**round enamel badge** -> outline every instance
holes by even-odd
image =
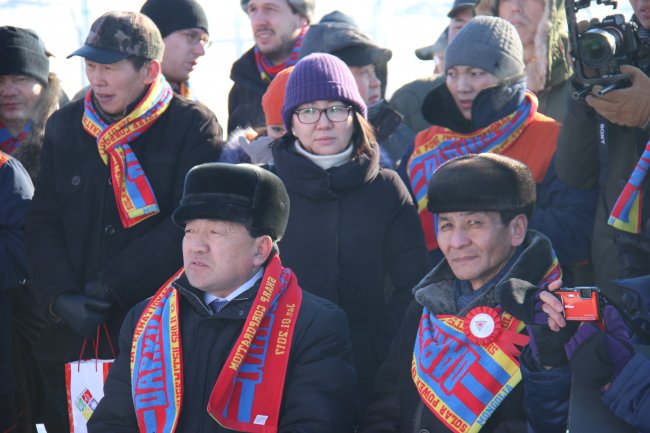
[[[484,346],[493,342],[498,338],[502,331],[501,318],[499,312],[492,308],[483,306],[472,309],[465,318],[464,323],[464,332],[468,339],[473,343]]]

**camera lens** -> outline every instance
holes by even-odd
[[[586,31],[581,37],[579,43],[579,51],[580,57],[585,66],[594,69],[598,69],[607,65],[613,57],[617,50],[621,38],[620,34],[616,29],[602,28],[594,28]]]
[[[592,293],[591,289],[587,288],[582,288],[584,289],[580,289],[580,297],[583,299],[590,299],[592,294]]]

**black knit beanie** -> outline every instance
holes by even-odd
[[[152,19],[159,29],[163,38],[176,31],[191,28],[200,28],[209,33],[208,22],[204,11],[200,4],[195,0],[147,0],[139,11]]]
[[[36,79],[44,85],[48,83],[49,66],[49,62],[43,42],[35,32],[31,30],[9,26],[2,26],[0,30],[0,75],[24,75],[32,77]]]

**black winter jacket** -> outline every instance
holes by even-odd
[[[351,431],[355,396],[355,373],[352,365],[347,323],[343,312],[333,304],[303,291],[301,308],[295,327],[284,389],[280,414],[279,433],[347,433]],[[177,432],[214,433],[233,431],[221,427],[206,411],[210,394],[229,353],[241,331],[258,289],[259,283],[229,303],[218,313],[212,316],[203,299],[203,293],[190,286],[184,276],[175,285],[180,294],[180,323],[183,360],[183,401]],[[146,304],[144,300],[130,311],[120,332],[120,355],[111,369],[105,385],[105,395],[88,424],[90,433],[139,433],[131,395],[130,354],[133,330]]]
[[[264,82],[261,77],[257,68],[253,47],[239,59],[234,63],[231,69],[230,78],[234,83],[229,93],[228,100],[228,134],[232,133],[237,127],[258,127],[266,125],[265,118],[262,107],[261,102],[262,97],[268,87],[269,83]]]
[[[478,306],[494,307],[499,303],[493,286],[461,310],[457,308],[454,293],[454,276],[447,262],[443,260],[413,289],[415,298],[408,309],[398,335],[393,342],[388,358],[379,371],[377,378],[377,399],[362,417],[361,433],[447,433],[451,431],[425,406],[418,393],[412,377],[411,369],[416,336],[424,307],[434,314],[465,316],[469,311]],[[570,375],[568,368],[562,368],[529,372],[526,365],[522,364],[524,381],[519,383],[508,395],[490,417],[480,433],[525,433],[527,421],[537,433],[563,433],[566,429]],[[539,283],[552,263],[553,254],[550,242],[544,235],[530,230],[521,248],[522,252],[500,281],[504,281],[510,278],[518,278]]]
[[[294,150],[293,138],[285,137],[276,142],[273,151],[276,173],[283,181],[289,192],[291,207],[288,225],[280,246],[284,264],[294,270],[303,288],[340,306],[346,312],[350,325],[352,346],[360,382],[362,396],[370,393],[376,369],[386,355],[390,343],[412,298],[410,290],[430,269],[421,227],[409,193],[394,171],[379,168],[377,149],[353,159],[342,166],[325,171]],[[390,278],[394,291],[387,304],[384,289],[386,275]]]
[[[82,129],[83,100],[72,102],[52,115],[47,125],[42,154],[41,168],[34,198],[26,216],[26,245],[34,292],[46,311],[56,295],[68,291],[81,291],[86,282],[99,277],[107,286],[119,304],[108,323],[112,334],[116,336],[125,313],[138,302],[152,295],[163,282],[181,266],[181,247],[182,231],[171,222],[171,214],[180,201],[186,172],[196,164],[218,160],[222,145],[222,131],[213,113],[203,105],[174,96],[167,111],[140,137],[130,143],[154,191],[161,212],[127,229],[121,225],[108,167],[100,158],[95,138]],[[50,325],[42,332],[36,355],[55,360],[68,361],[78,359],[83,339],[64,325]],[[112,357],[107,345],[102,343],[103,356]]]

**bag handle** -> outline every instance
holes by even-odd
[[[103,327],[113,358],[116,358],[116,354],[106,323],[97,326],[96,337],[91,337],[91,341],[93,345],[95,354],[94,358],[95,360],[95,366],[97,370],[98,364],[98,355],[100,335],[100,328]],[[78,371],[80,371],[80,366],[87,343],[88,337],[84,337],[81,350],[78,361]]]

